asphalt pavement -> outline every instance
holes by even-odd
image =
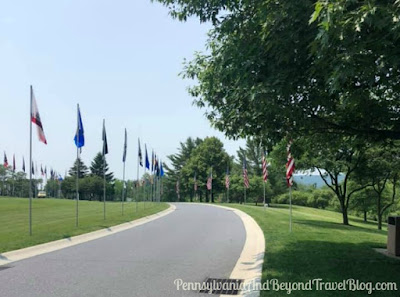
[[[5,267],[0,267],[0,297],[82,297],[86,296],[107,297],[130,297],[134,296],[149,297],[210,296],[196,291],[177,290],[175,279],[181,279],[185,282],[203,282],[207,277],[220,278],[228,278],[232,271],[241,253],[246,237],[246,233],[241,219],[230,210],[204,205],[176,203],[177,210],[164,217],[122,232],[53,252],[12,263]]]

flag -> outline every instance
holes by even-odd
[[[44,171],[42,165],[41,166],[41,175],[44,176]]]
[[[15,153],[13,156],[13,172],[15,172],[16,168]]]
[[[212,171],[211,169],[210,175],[207,180],[207,189],[210,190],[212,189]]]
[[[140,144],[140,140],[138,137],[138,157],[140,166],[143,167],[142,153],[141,150]]]
[[[160,174],[160,170],[158,160],[156,155],[155,158],[155,163],[154,170],[156,175],[159,176]]]
[[[102,152],[104,157],[107,153],[108,155],[108,148],[106,132],[105,124],[105,120],[103,120],[103,129],[102,134],[103,146],[103,150]]]
[[[147,151],[147,147],[145,143],[145,167],[148,169],[150,169],[150,165]]]
[[[44,172],[47,179],[47,166],[45,166]]]
[[[32,174],[35,175],[34,164],[32,160]]]
[[[123,162],[127,161],[126,160],[127,150],[127,131],[125,127],[124,145],[123,152]]]
[[[38,133],[39,141],[44,142],[42,143],[47,144],[47,141],[44,132],[38,109],[32,86],[31,87],[31,121],[36,124]]]
[[[176,185],[176,193],[179,194],[179,180],[177,180]]]
[[[154,152],[152,149],[152,159],[151,168],[151,172],[155,171],[154,170]]]
[[[229,167],[227,167],[227,170],[225,180],[225,185],[226,189],[229,189],[230,185],[229,169]]]
[[[243,165],[243,176],[244,184],[245,188],[249,188],[249,180],[248,176],[247,165],[246,159],[244,156]]]
[[[163,164],[160,160],[160,176],[163,177],[164,175]]]
[[[292,156],[291,151],[291,147],[292,141],[289,141],[287,148],[287,154],[286,173],[286,178],[288,187],[291,187],[293,184],[293,175],[295,168],[295,162],[293,157]]]
[[[5,151],[4,154],[4,163],[3,164],[4,168],[7,168],[8,166],[8,162],[7,157]]]
[[[198,187],[197,180],[197,174],[195,171],[194,178],[194,191],[197,191]]]
[[[267,168],[268,166],[265,155],[265,152],[264,152],[262,160],[262,166],[263,178],[264,182],[267,182],[268,176],[268,168]]]
[[[24,173],[25,171],[25,165],[24,156],[23,158],[23,162],[22,169]]]
[[[79,106],[78,104],[77,111],[77,128],[76,133],[74,139],[77,148],[81,148],[83,147],[85,142],[84,137],[84,132],[81,115]]]

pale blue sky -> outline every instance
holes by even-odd
[[[191,59],[195,51],[203,50],[209,26],[193,20],[184,23],[171,19],[166,8],[149,0],[125,0],[107,1],[103,0],[11,1],[0,2],[0,92],[1,112],[0,123],[2,139],[0,143],[0,152],[6,150],[10,162],[15,152],[17,160],[17,168],[21,169],[22,155],[27,161],[29,150],[29,84],[33,85],[48,143],[47,147],[37,141],[36,130],[34,136],[34,160],[53,167],[62,174],[71,166],[76,156],[73,138],[76,127],[76,104],[80,103],[86,143],[81,156],[87,165],[102,146],[101,140],[102,118],[106,119],[107,134],[110,153],[107,157],[111,169],[118,178],[122,177],[122,153],[124,128],[128,128],[127,178],[136,178],[137,136],[146,142],[149,150],[153,147],[165,161],[167,155],[176,152],[177,145],[189,136],[216,136],[223,140],[228,153],[234,155],[243,141],[236,142],[224,139],[223,134],[212,129],[203,115],[204,111],[192,106],[192,98],[187,94],[186,87],[193,82],[183,80],[178,76],[184,58]]]

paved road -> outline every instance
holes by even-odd
[[[229,277],[240,255],[246,237],[244,227],[239,217],[229,210],[203,205],[176,204],[177,210],[166,216],[135,228],[89,242],[10,264],[12,268],[0,269],[0,297],[52,297],[67,296],[126,297],[139,296],[143,297],[174,296],[208,296],[197,292],[177,291],[173,280],[180,278],[186,281],[202,282],[206,277]]]

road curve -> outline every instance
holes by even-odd
[[[125,231],[85,243],[53,252],[12,263],[7,269],[0,268],[0,296],[15,297],[62,297],[67,296],[126,297],[139,296],[144,297],[173,296],[207,296],[194,291],[177,291],[173,281],[178,278],[188,282],[202,282],[206,277],[228,278],[240,255],[246,238],[246,232],[240,218],[230,210],[205,205],[185,204],[176,203],[177,210],[164,217]]]

